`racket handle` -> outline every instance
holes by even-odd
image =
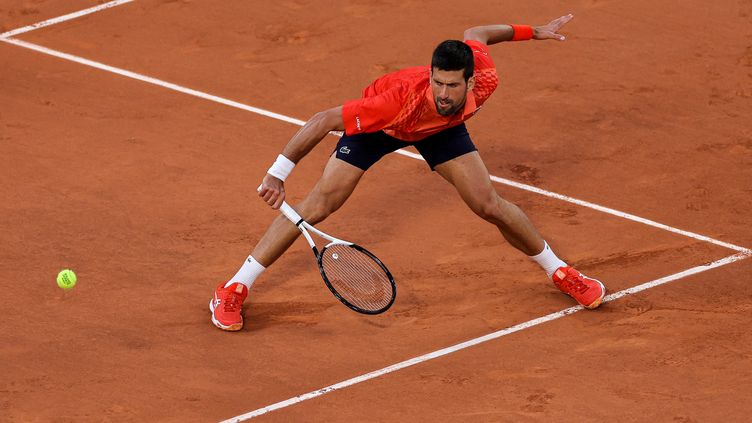
[[[283,201],[282,205],[280,206],[280,210],[283,214],[286,217],[293,223],[297,226],[303,219],[293,208]],[[256,191],[260,191],[262,187],[260,184]]]
[[[303,219],[294,209],[285,202],[284,201],[280,207],[280,210],[290,221],[296,225],[298,225]]]

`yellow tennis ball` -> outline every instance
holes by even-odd
[[[76,285],[77,279],[76,274],[72,270],[68,269],[63,269],[65,270],[60,271],[57,277],[57,285],[61,288],[65,290],[71,289]]]

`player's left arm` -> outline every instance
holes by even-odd
[[[515,27],[522,32],[526,30],[525,25],[494,25],[478,26],[467,29],[464,33],[464,39],[477,41],[487,45],[497,44],[496,43],[515,40]],[[560,41],[564,41],[565,37],[558,32],[561,28],[573,18],[573,14],[567,14],[552,21],[545,25],[528,27],[532,29],[531,38],[537,40],[545,40],[552,39]],[[527,39],[521,38],[519,32],[516,39]]]

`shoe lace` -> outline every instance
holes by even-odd
[[[571,273],[566,276],[564,280],[567,284],[569,291],[576,292],[581,294],[587,291],[589,287],[584,281],[583,275],[580,272],[575,273]]]
[[[234,292],[228,292],[223,302],[224,312],[235,312],[241,307],[240,296]]]

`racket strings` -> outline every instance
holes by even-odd
[[[349,303],[364,310],[376,311],[385,308],[390,304],[393,294],[392,282],[383,267],[368,254],[348,245],[335,244],[326,248],[322,253],[322,268],[333,288]]]

